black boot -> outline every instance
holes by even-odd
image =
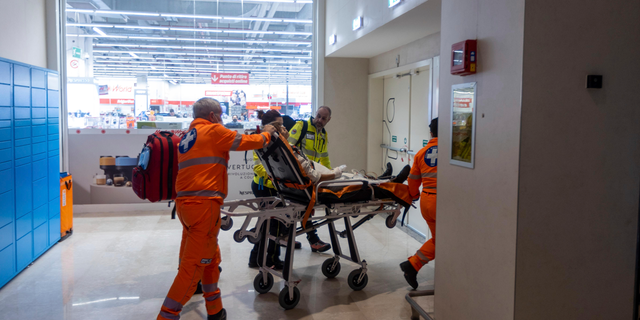
[[[386,166],[386,169],[384,173],[377,178],[382,180],[385,179],[389,179],[393,173],[393,169],[391,164],[389,161]]]
[[[221,311],[216,314],[212,315],[208,315],[207,320],[226,320],[227,318],[226,310],[223,308]]]
[[[410,173],[411,167],[408,165],[406,165],[396,177],[391,180],[391,182],[400,183],[404,183],[409,175]]]
[[[417,272],[411,263],[408,260],[400,264],[400,269],[404,272],[404,276],[409,285],[415,289],[418,287],[417,276]]]

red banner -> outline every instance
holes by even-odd
[[[243,85],[249,85],[249,73],[211,73],[211,84],[222,84]]]
[[[210,90],[205,90],[205,96],[209,96],[213,97],[220,96],[228,96],[228,97],[232,96],[232,91],[228,91]]]

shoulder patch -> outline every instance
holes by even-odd
[[[293,129],[291,133],[293,135],[297,134],[297,129]]]
[[[196,141],[197,137],[197,131],[194,127],[193,129],[183,136],[179,145],[179,152],[183,154],[187,152],[192,148]]]
[[[438,147],[436,146],[431,146],[425,153],[424,158],[424,162],[430,167],[436,167],[437,165]]]

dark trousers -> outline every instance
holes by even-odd
[[[252,181],[251,186],[253,193],[256,198],[277,196],[277,190],[265,187],[264,186],[261,190],[259,185]],[[275,241],[269,240],[267,251],[267,258],[269,262],[278,260],[280,253],[280,245],[276,245]],[[275,236],[280,236],[285,233],[286,229],[283,223],[275,219],[271,219],[269,234]],[[260,241],[255,244],[250,255],[250,259],[256,259],[257,264],[262,264],[262,260],[261,249],[264,244],[262,242],[262,237],[260,237]],[[265,232],[266,224],[263,224],[261,232]]]

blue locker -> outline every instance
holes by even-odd
[[[48,221],[48,215],[49,209],[48,204],[44,204],[46,205],[43,205],[38,208],[34,209],[33,214],[33,227],[36,228]]]
[[[31,97],[30,88],[26,87],[14,86],[14,106],[17,107],[30,107],[31,105]]]
[[[13,244],[1,250],[0,251],[0,286],[4,285],[7,282],[16,274],[15,259],[16,256],[15,251]]]
[[[34,259],[36,258],[47,249],[49,241],[48,236],[49,229],[47,224],[45,224],[33,229],[33,237]]]
[[[12,106],[11,99],[12,95],[12,91],[11,89],[12,87],[10,85],[0,84],[0,106]]]
[[[12,84],[11,79],[11,64],[7,62],[0,61],[0,83],[7,84]]]
[[[0,204],[4,207],[0,211],[0,287],[4,286],[8,281],[54,244],[60,237],[59,170],[59,94],[58,75],[54,72],[11,61],[0,59],[0,180],[10,183],[0,183]]]
[[[43,88],[44,90],[46,83],[46,72],[41,70],[35,69],[31,69],[31,86],[37,88]]]
[[[55,155],[48,158],[48,162],[49,194],[49,201],[59,197],[60,190],[59,187],[60,182],[59,161],[59,155]],[[58,209],[59,213],[60,207],[59,209],[60,203],[57,203]]]
[[[61,229],[60,222],[60,216],[59,214],[49,219],[49,244],[50,246],[54,244],[58,241],[60,240]],[[60,204],[58,199],[58,208]]]
[[[14,229],[13,223],[9,223],[0,228],[0,250],[1,250],[12,244],[13,244],[14,238]]]
[[[47,100],[46,90],[33,88],[32,90],[31,88],[32,103],[32,107],[46,107],[46,98]]]
[[[33,244],[32,233],[30,232],[24,236],[16,241],[16,255],[17,269],[21,270],[28,266],[33,260]]]
[[[15,170],[15,178],[16,210],[16,218],[21,217],[32,210],[32,173],[31,164],[29,160],[29,163],[20,166],[16,165]]]
[[[32,231],[33,226],[33,222],[32,213],[30,212],[16,220],[16,240],[21,238],[25,236],[27,234]]]
[[[13,73],[14,71],[14,80],[13,84],[16,85],[21,86],[25,86],[27,87],[31,85],[30,72],[30,68],[22,65],[14,64]]]

